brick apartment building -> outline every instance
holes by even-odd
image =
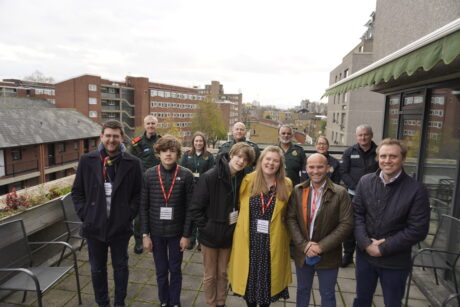
[[[186,139],[191,135],[190,125],[194,114],[198,108],[198,103],[205,99],[196,88],[191,88],[150,82],[148,78],[127,76],[124,81],[113,81],[92,75],[84,75],[63,81],[56,84],[56,106],[60,108],[73,108],[90,118],[95,122],[100,123],[114,119],[123,123],[126,134],[132,138],[135,133],[135,128],[143,126],[143,118],[150,113],[159,119],[159,128],[166,128],[170,125],[174,125],[180,130],[180,134]]]
[[[64,177],[73,174],[81,155],[97,147],[101,127],[90,120],[75,110],[61,109],[56,108],[48,101],[41,99],[14,97],[0,97],[0,195],[6,194],[13,188],[20,189]]]
[[[17,79],[3,79],[0,83],[0,97],[26,97],[44,99],[54,104],[55,104],[55,91],[54,84],[21,80]]]
[[[205,85],[205,89],[198,89],[199,93],[204,96],[209,96],[219,107],[222,112],[225,127],[229,132],[233,126],[235,122],[241,121],[242,105],[242,94],[233,94],[225,93],[222,84],[218,81],[212,81],[211,84]]]

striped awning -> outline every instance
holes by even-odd
[[[357,72],[352,74],[346,78],[339,81],[329,87],[323,96],[329,96],[343,93],[358,88],[377,84],[399,78],[404,73],[410,76],[420,68],[428,71],[441,61],[447,65],[454,61],[456,57],[460,55],[460,18],[459,18],[412,43],[389,55],[380,60],[373,63]]]

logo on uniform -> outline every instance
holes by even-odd
[[[293,156],[297,156],[297,151],[293,151],[292,154]]]

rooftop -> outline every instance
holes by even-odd
[[[101,126],[95,123],[91,120],[75,110],[69,109],[55,108],[53,104],[45,100],[24,98],[0,97],[0,148],[5,148],[38,144],[87,138],[99,136],[100,132]]]

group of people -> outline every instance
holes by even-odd
[[[246,127],[240,121],[233,126],[233,140],[222,145],[216,158],[207,150],[205,134],[198,132],[192,136],[192,149],[182,154],[181,141],[170,135],[159,136],[156,132],[157,119],[149,115],[144,120],[145,132],[126,148],[123,144],[123,129],[118,121],[108,121],[103,125],[98,149],[81,157],[72,191],[75,208],[83,223],[82,234],[87,240],[92,279],[96,301],[99,306],[110,306],[107,276],[107,256],[110,248],[115,282],[114,306],[125,306],[128,280],[128,244],[134,228],[135,242],[134,251],[139,254],[146,250],[152,252],[155,265],[160,303],[164,307],[179,307],[182,279],[181,266],[184,251],[199,241],[203,257],[204,275],[204,295],[207,306],[225,306],[228,286],[250,306],[268,306],[272,303],[289,297],[288,286],[292,281],[291,256],[295,263],[297,283],[296,306],[308,306],[315,273],[318,277],[322,306],[336,306],[335,287],[339,268],[353,263],[353,253],[356,248],[356,290],[355,307],[371,306],[378,279],[382,287],[385,306],[400,306],[410,268],[411,246],[426,238],[430,212],[426,188],[406,174],[403,169],[407,148],[400,140],[386,138],[377,146],[372,140],[372,128],[365,124],[356,128],[357,143],[345,151],[340,162],[329,154],[329,142],[323,135],[316,139],[316,151],[307,158],[303,148],[293,143],[293,129],[285,125],[279,127],[279,144],[268,146],[261,152],[256,144],[245,139]]]

